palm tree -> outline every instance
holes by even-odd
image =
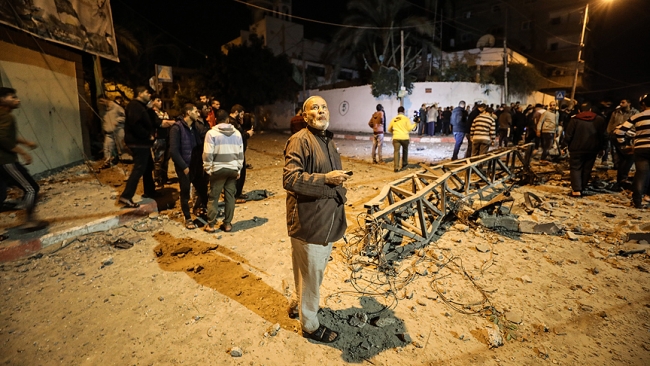
[[[377,79],[376,74],[395,74],[400,67],[401,58],[400,31],[404,30],[404,62],[405,74],[411,76],[422,64],[420,57],[424,49],[436,49],[433,43],[434,23],[425,17],[418,15],[413,15],[411,5],[405,0],[350,0],[347,5],[348,15],[344,18],[343,23],[348,26],[337,32],[329,49],[328,56],[333,57],[349,58],[353,56],[362,61],[364,68],[370,70],[373,74],[373,80]],[[390,95],[397,92],[398,84],[379,94]],[[406,78],[405,83],[409,89],[410,80]]]

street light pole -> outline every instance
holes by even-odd
[[[587,3],[585,10],[582,30],[580,42],[579,46],[578,59],[576,65],[575,73],[574,78],[571,95],[571,100],[574,101],[575,99],[575,95],[577,84],[580,65],[581,61],[582,53],[584,46],[584,42],[586,27],[588,20],[588,14],[589,4]]]

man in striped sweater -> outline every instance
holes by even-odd
[[[494,118],[492,116],[493,110],[490,106],[486,108],[486,104],[479,104],[478,109],[482,111],[473,121],[470,131],[470,139],[472,143],[472,147],[471,156],[476,156],[485,154],[489,151],[489,146],[494,144],[496,133],[496,126]]]
[[[205,231],[211,233],[216,231],[215,226],[217,220],[219,196],[224,192],[225,210],[225,217],[220,228],[229,233],[232,229],[232,220],[234,215],[235,203],[236,183],[244,163],[244,145],[241,133],[231,124],[224,121],[218,121],[218,124],[207,132],[205,139],[203,154],[203,163],[204,169],[209,176],[210,186],[210,198],[212,202],[208,207],[208,224],[204,227]]]
[[[636,170],[632,187],[632,199],[634,207],[639,208],[644,208],[643,200],[645,195],[649,195],[650,177],[650,94],[645,94],[640,100],[641,108],[642,112],[634,115],[621,125],[614,131],[618,138],[619,143],[624,143],[626,132],[634,127],[636,131],[633,142],[634,148],[634,161]]]

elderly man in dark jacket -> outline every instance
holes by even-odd
[[[598,152],[604,148],[607,140],[607,134],[606,132],[607,124],[602,117],[591,111],[591,104],[588,102],[583,102],[580,106],[580,112],[572,118],[569,122],[565,132],[565,140],[568,145],[568,149],[570,154],[570,174],[572,191],[569,196],[576,197],[580,197],[587,186]]]
[[[149,90],[145,87],[140,86],[135,89],[136,98],[129,103],[125,111],[125,142],[132,152],[134,165],[130,175],[126,183],[124,190],[118,199],[118,203],[122,204],[128,208],[134,208],[139,207],[139,203],[134,203],[132,199],[136,191],[138,183],[141,177],[143,179],[144,193],[142,197],[148,198],[152,198],[156,195],[153,177],[153,160],[151,154],[156,126],[151,120],[147,108],[147,104],[150,100],[151,96]]]
[[[285,166],[283,172],[283,185],[287,192],[287,221],[288,233],[291,238],[293,268],[296,292],[289,310],[290,317],[299,316],[304,337],[326,343],[334,342],[339,334],[319,323],[317,315],[320,296],[319,289],[323,279],[323,274],[331,252],[333,243],[344,236],[347,225],[344,208],[346,197],[346,190],[342,185],[349,176],[342,168],[341,159],[333,140],[333,134],[327,130],[329,123],[329,112],[325,100],[317,95],[307,99],[303,106],[303,114],[308,126],[290,137],[285,147]]]

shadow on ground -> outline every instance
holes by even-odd
[[[326,345],[342,351],[342,359],[347,362],[358,363],[368,360],[385,350],[406,346],[412,342],[407,332],[403,321],[395,316],[394,312],[378,302],[374,298],[365,296],[360,299],[361,308],[354,307],[341,310],[332,310],[328,308],[324,308],[319,311],[319,319],[321,323],[337,332],[339,336],[335,342]]]

